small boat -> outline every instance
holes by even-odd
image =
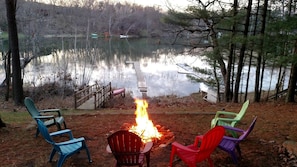
[[[125,38],[129,38],[129,35],[120,35],[120,38],[124,39]]]
[[[94,33],[92,33],[91,36],[91,38],[98,38],[98,34]]]

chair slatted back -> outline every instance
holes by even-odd
[[[257,115],[253,120],[248,129],[245,131],[244,132],[239,138],[240,140],[244,140],[250,133],[253,129],[255,125],[257,119]]]
[[[51,139],[53,138],[51,137],[47,128],[44,124],[40,119],[37,119],[37,124],[40,131],[40,132],[46,141],[51,144],[54,145],[55,142]]]
[[[203,137],[198,154],[197,155],[197,159],[199,159],[197,162],[204,160],[210,156],[210,155],[215,149],[218,146],[222,139],[225,133],[225,131],[224,127],[220,126],[216,126],[207,132]]]
[[[137,135],[131,132],[123,130],[121,130],[114,133],[108,137],[108,143],[114,156],[115,156],[118,165],[138,165],[139,163],[139,156],[141,156],[140,151],[142,147],[143,144],[141,138]]]
[[[239,113],[236,115],[235,120],[241,120],[245,114],[247,109],[249,105],[249,100],[247,100],[242,106],[242,107]]]
[[[34,103],[34,102],[30,97],[26,97],[24,101],[24,103],[28,111],[33,118],[36,116],[40,116],[40,114]]]

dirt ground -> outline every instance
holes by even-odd
[[[71,129],[75,137],[85,137],[86,141],[91,153],[92,163],[88,163],[86,155],[84,151],[67,159],[64,166],[81,167],[86,166],[107,167],[111,167],[115,165],[115,160],[112,155],[105,151],[107,143],[107,136],[113,132],[122,128],[126,123],[131,124],[135,123],[135,118],[134,111],[135,107],[134,100],[129,97],[115,99],[108,106],[108,108],[88,111],[83,111],[73,114],[69,108],[72,108],[72,104],[69,99],[59,99],[51,98],[47,100],[41,99],[35,104],[40,108],[52,108],[56,106],[63,109],[66,122],[69,129]],[[280,151],[283,142],[287,140],[297,141],[297,136],[296,129],[297,111],[296,104],[286,104],[282,102],[270,101],[272,102],[250,103],[248,108],[245,117],[237,127],[245,129],[248,127],[254,117],[258,117],[255,128],[245,141],[240,144],[243,158],[240,161],[239,166],[246,167],[265,167],[294,166],[280,157]],[[148,110],[150,118],[155,125],[159,125],[174,133],[175,140],[183,144],[191,144],[194,140],[195,136],[206,133],[210,128],[210,122],[216,111],[224,109],[228,111],[238,112],[240,110],[242,103],[237,104],[233,103],[223,103],[211,104],[200,99],[199,95],[194,95],[185,98],[167,97],[148,99],[149,106]],[[5,167],[41,167],[39,166],[49,167],[56,166],[57,155],[52,163],[47,162],[52,147],[40,136],[35,138],[35,127],[31,127],[32,119],[25,123],[15,123],[7,124],[7,127],[0,129],[0,166]],[[154,146],[151,152],[151,159],[150,163],[151,167],[168,167],[171,148],[170,143],[165,147],[160,147],[161,143],[167,141],[158,141]],[[212,156],[215,166],[222,167],[235,166],[227,153],[217,148]],[[24,107],[15,108],[10,106],[6,103],[2,103],[1,106],[3,111],[27,112]],[[174,164],[175,167],[184,167],[186,166],[182,161],[176,160]],[[196,166],[208,166],[207,163],[201,163]],[[50,131],[56,130],[53,126]],[[66,137],[62,137],[57,140],[61,140]]]

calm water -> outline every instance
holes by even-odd
[[[139,62],[141,71],[145,79],[147,90],[147,95],[151,97],[158,96],[169,95],[186,96],[199,91],[201,89],[207,89],[204,85],[189,80],[185,74],[179,72],[183,70],[176,64],[187,64],[191,66],[210,68],[201,59],[201,53],[197,52],[195,56],[183,53],[187,49],[178,45],[170,45],[170,40],[159,41],[158,39],[90,39],[86,45],[85,39],[78,40],[70,39],[65,39],[59,38],[58,40],[48,39],[42,44],[44,48],[48,48],[45,55],[31,61],[29,65],[24,70],[24,86],[38,86],[46,83],[53,82],[64,84],[74,87],[81,85],[91,85],[96,82],[102,85],[111,82],[113,88],[120,88],[124,87],[134,97],[141,97],[137,83],[136,73],[132,64],[126,62]],[[266,91],[271,83],[273,89],[276,82],[278,72],[266,70],[264,88]],[[254,79],[254,75],[251,75],[249,85],[251,91],[253,91]],[[242,86],[244,92],[245,78],[246,76],[243,75]],[[26,51],[22,56],[30,55],[30,51]],[[4,80],[4,72],[2,67],[1,76]],[[247,71],[247,67],[242,70]],[[255,71],[252,68],[252,73]]]
[[[24,85],[36,86],[51,82],[61,82],[61,78],[67,77],[73,79],[66,83],[71,86],[76,85],[90,85],[97,82],[103,85],[111,82],[113,88],[119,88],[123,87],[135,97],[140,97],[141,95],[138,89],[136,73],[132,64],[126,62],[131,61],[139,62],[141,71],[145,79],[147,90],[147,95],[151,97],[156,96],[169,95],[186,96],[199,91],[200,87],[200,83],[193,83],[183,74],[177,72],[181,69],[175,64],[180,63],[187,63],[191,65],[197,66],[201,65],[201,61],[197,57],[183,54],[185,48],[183,47],[170,45],[168,42],[160,42],[156,39],[114,39],[110,40],[98,39],[91,39],[89,46],[82,42],[78,44],[74,45],[74,40],[64,39],[57,42],[62,46],[57,52],[44,56],[38,58],[31,62],[24,70]]]

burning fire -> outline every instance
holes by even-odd
[[[136,117],[136,126],[132,126],[129,131],[135,133],[141,137],[144,143],[151,141],[154,139],[161,139],[159,138],[163,135],[159,133],[157,129],[149,118],[147,111],[148,103],[144,100],[136,99],[135,101],[136,105],[136,109],[135,113]]]

